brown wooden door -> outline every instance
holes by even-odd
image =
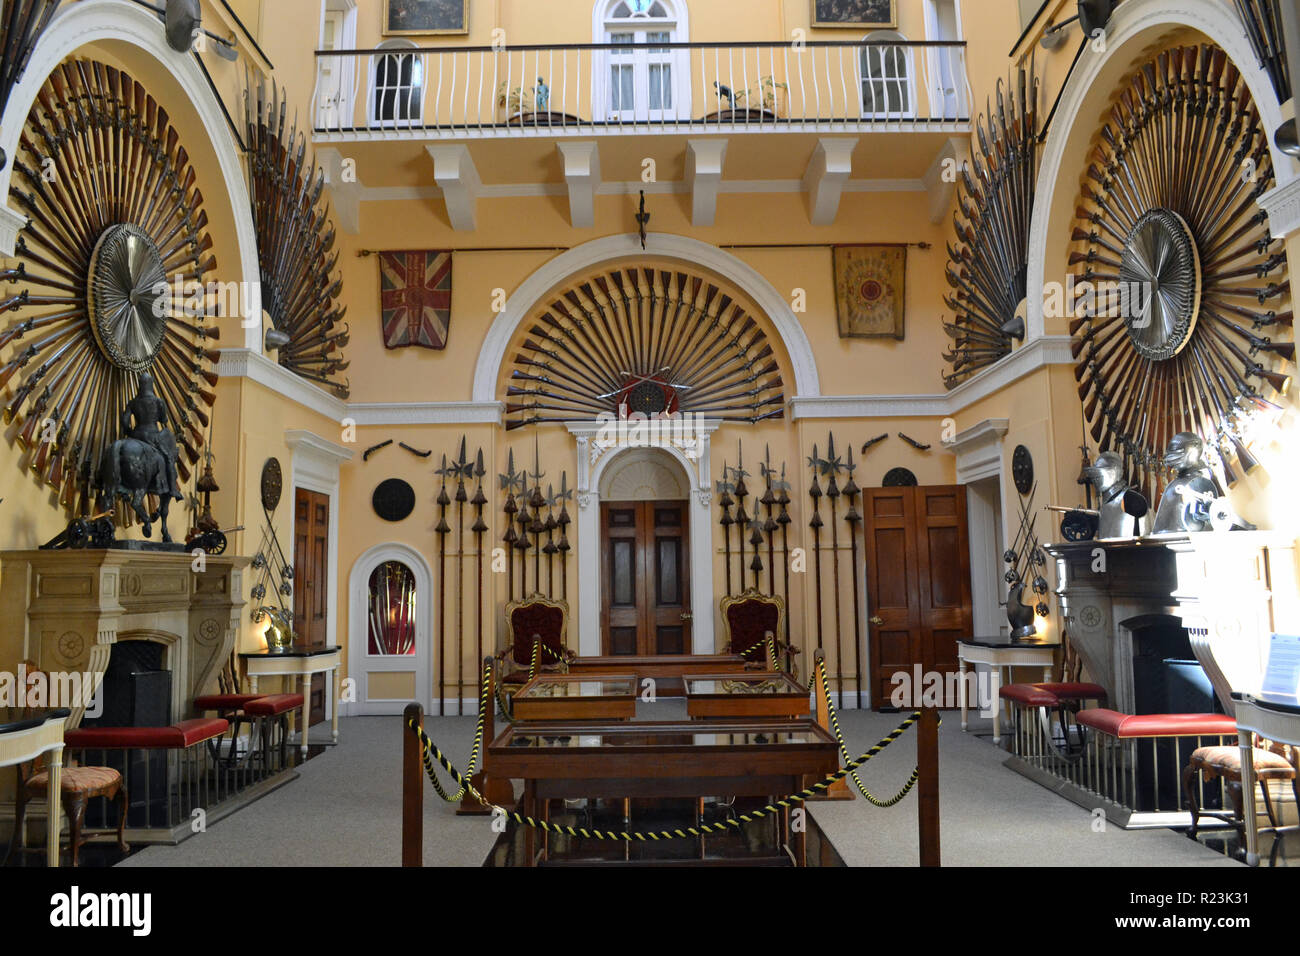
[[[962,485],[929,487],[867,489],[864,494],[865,519],[864,524],[867,595],[870,609],[869,628],[870,677],[875,707],[887,706],[894,686],[892,676],[901,671],[912,675],[915,663],[921,664],[923,672],[957,672],[956,641],[971,634],[972,620],[965,489]]]
[[[602,652],[607,655],[642,656],[690,653],[691,643],[690,579],[688,565],[687,502],[675,501],[607,502],[601,505],[603,620]]]
[[[294,567],[294,628],[300,646],[324,646],[327,638],[326,626],[329,595],[328,562],[328,541],[330,514],[330,498],[326,495],[302,489],[295,490]],[[325,719],[325,680],[313,680],[308,723],[313,724]]]

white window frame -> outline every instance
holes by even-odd
[[[926,52],[927,86],[932,118],[956,118],[969,116],[971,99],[965,51],[963,47],[932,47]],[[924,18],[927,38],[935,41],[964,40],[964,29],[961,6],[961,0],[951,0],[955,21],[956,37],[943,37],[939,15],[939,0],[926,0],[924,7]],[[952,95],[954,107],[949,111],[947,105],[947,96],[940,85],[945,64],[955,73],[956,86]],[[953,117],[947,117],[946,112],[953,112]]]
[[[671,65],[673,106],[666,110],[649,111],[647,78],[646,88],[635,90],[636,109],[629,114],[611,115],[611,71],[614,64],[613,55],[608,49],[599,49],[593,60],[592,90],[593,118],[599,122],[622,122],[630,124],[660,123],[689,120],[692,113],[690,63],[690,50],[678,49],[655,55],[654,61]],[[669,15],[667,19],[629,18],[613,19],[613,12],[623,0],[598,0],[593,8],[593,43],[609,44],[613,32],[668,32],[671,44],[689,42],[689,15],[685,0],[658,0]],[[643,53],[635,56],[648,78],[649,54]],[[636,85],[642,85],[639,76]]]
[[[895,45],[908,42],[905,36],[897,31],[882,30],[873,32],[865,36],[855,61],[858,78],[857,86],[862,116],[866,119],[909,119],[915,117],[917,105],[916,80],[916,67],[912,47]],[[866,74],[865,61],[871,47],[901,50],[906,75],[904,88],[907,98],[907,109],[900,111],[868,111],[863,87],[869,78]],[[887,83],[899,83],[901,78],[882,77],[870,79]]]
[[[325,28],[328,15],[333,13],[342,14],[340,34],[331,48],[341,50],[355,49],[357,12],[356,0],[322,0],[318,49],[326,50]],[[339,127],[350,126],[355,122],[355,99],[357,91],[356,70],[356,58],[352,56],[337,57],[338,93],[338,102],[334,108],[334,119]],[[315,102],[315,125],[319,128],[330,129],[329,107],[319,101],[324,85],[323,64],[318,60]]]
[[[418,49],[416,43],[403,39],[389,39],[378,45],[380,49],[393,52],[373,54],[369,57],[367,95],[367,126],[375,128],[399,128],[423,125],[425,100],[428,93],[428,67],[426,54],[412,52]],[[386,57],[394,55],[401,56],[403,51],[408,51],[409,55],[415,57],[419,67],[421,79],[419,98],[411,102],[414,107],[410,116],[402,118],[395,115],[391,118],[383,118],[377,115],[378,71],[380,64]],[[399,85],[398,90],[404,89]]]

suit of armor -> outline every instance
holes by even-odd
[[[1205,531],[1211,528],[1211,507],[1220,494],[1210,469],[1204,460],[1204,443],[1196,434],[1184,432],[1174,436],[1166,452],[1164,464],[1177,470],[1176,476],[1166,489],[1159,505],[1153,530],[1155,534]]]

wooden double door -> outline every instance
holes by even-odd
[[[690,596],[688,506],[686,501],[602,502],[601,506],[602,550],[602,653],[606,655],[643,656],[687,654],[691,652],[692,609]]]
[[[327,639],[327,622],[329,595],[328,540],[330,516],[330,496],[299,488],[295,492],[294,561],[293,595],[294,607],[294,626],[298,645],[305,647],[324,647]],[[313,725],[326,719],[325,681],[315,680],[312,687],[311,699],[308,703],[308,724]]]
[[[972,616],[966,486],[870,488],[864,491],[867,591],[870,609],[869,628],[870,680],[875,707],[890,706],[894,675],[904,671],[912,682],[915,664],[921,664],[923,672],[952,673],[958,672],[957,641],[971,635]]]

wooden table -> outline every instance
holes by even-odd
[[[337,673],[341,663],[341,646],[319,648],[292,648],[282,651],[245,652],[238,655],[245,661],[251,693],[258,693],[258,678],[275,676],[297,678],[301,680],[303,699],[300,750],[305,755],[308,750],[308,728],[312,679],[314,674],[330,673],[330,692],[334,698],[331,702],[331,722],[332,742],[338,743],[339,706],[337,688]],[[291,714],[291,734],[295,717]]]
[[[648,679],[655,680],[655,696],[670,697],[685,696],[683,680],[686,676],[695,675],[738,673],[746,670],[746,663],[742,655],[721,654],[713,655],[604,656],[575,658],[570,664],[570,672],[579,675],[635,673],[638,683]]]
[[[1051,681],[1058,642],[1039,641],[1034,639],[1016,640],[1009,637],[976,638],[957,641],[959,669],[958,690],[962,732],[967,730],[967,709],[966,680],[967,664],[987,664],[991,675],[990,702],[993,706],[993,743],[1000,743],[1001,702],[999,692],[1002,680],[1001,669],[1019,666],[1037,666],[1043,669],[1043,682]]]
[[[524,780],[523,815],[537,817],[540,800],[543,811],[551,799],[604,798],[700,798],[713,795],[780,797],[803,790],[805,776],[819,780],[838,769],[838,747],[833,737],[812,721],[738,721],[698,722],[627,722],[600,724],[549,724],[542,728],[516,725],[507,729],[487,747],[494,775]],[[525,856],[529,866],[536,863],[536,829],[525,831]],[[795,860],[802,866],[805,834],[795,831]]]
[[[740,674],[687,676],[684,680],[687,712],[691,718],[778,718],[793,719],[807,717],[810,711],[809,690],[783,672],[747,672]]]
[[[638,682],[635,674],[607,675],[541,674],[527,683],[513,697],[514,719],[520,722],[629,720],[635,717]]]
[[[13,708],[0,708],[0,767],[15,766],[35,759],[42,754],[48,754],[47,821],[47,865],[58,868],[60,861],[60,831],[62,814],[61,793],[61,774],[63,757],[65,720],[70,716],[70,710],[63,708],[40,711],[25,717],[14,715],[11,720],[7,715]],[[20,843],[24,834],[14,834]]]
[[[1256,781],[1253,763],[1253,735],[1257,734],[1272,742],[1300,746],[1300,702],[1282,703],[1262,700],[1243,694],[1233,694],[1234,706],[1242,764],[1241,783],[1246,840],[1246,863],[1252,867],[1259,864]]]

